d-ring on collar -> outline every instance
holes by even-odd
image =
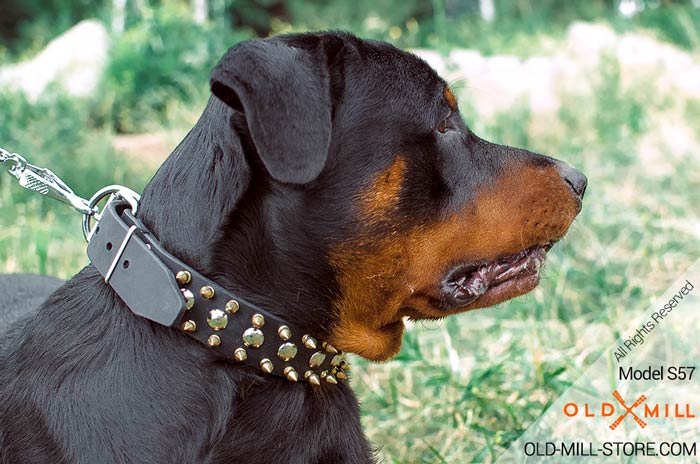
[[[267,374],[278,375],[295,382],[305,380],[316,386],[323,381],[332,385],[347,378],[348,365],[342,353],[329,344],[323,343],[280,318],[236,296],[205,277],[167,252],[141,222],[135,218],[127,202],[116,200],[106,204],[99,222],[92,232],[86,253],[95,267],[133,313],[162,325],[176,328],[196,339],[224,358],[242,364],[253,366]]]

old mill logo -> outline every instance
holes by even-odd
[[[617,406],[611,402],[601,402],[598,406],[587,402],[581,405],[571,402],[565,404],[563,410],[564,414],[569,417],[581,415],[586,418],[598,417],[615,417],[614,421],[609,425],[610,430],[615,430],[627,417],[631,417],[638,426],[643,429],[648,425],[645,419],[653,418],[666,419],[672,418],[687,419],[695,418],[697,416],[692,412],[690,403],[660,403],[654,404],[647,402],[647,396],[643,394],[637,397],[635,402],[627,403],[616,389],[612,395],[618,404]]]
[[[620,404],[626,411],[616,419],[609,427],[611,430],[615,430],[624,419],[629,415],[633,417],[635,421],[642,429],[648,425],[632,410],[634,409],[642,404],[647,399],[645,395],[641,395],[632,405],[628,407],[625,403],[622,397],[616,389],[613,393],[613,396]]]

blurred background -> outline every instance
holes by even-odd
[[[229,46],[244,39],[293,31],[343,29],[410,49],[428,61],[455,88],[466,123],[482,137],[559,157],[584,170],[590,180],[583,211],[566,240],[551,252],[541,286],[525,298],[437,323],[415,325],[406,333],[402,353],[390,363],[377,365],[355,360],[352,383],[362,402],[364,424],[371,440],[382,445],[381,454],[389,463],[434,463],[491,462],[537,418],[620,333],[630,315],[637,315],[700,255],[700,0],[591,0],[583,2],[544,0],[331,0],[319,1],[297,0],[1,0],[0,5],[0,145],[53,170],[85,197],[107,184],[122,183],[139,191],[199,116],[208,97],[208,71]],[[9,175],[0,174],[0,272],[37,272],[68,278],[87,263],[78,215],[63,206],[20,189]]]

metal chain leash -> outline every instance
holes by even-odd
[[[125,200],[129,203],[134,214],[137,212],[140,196],[132,190],[120,185],[112,185],[102,188],[88,200],[77,195],[56,175],[49,169],[36,166],[27,162],[25,158],[16,153],[11,153],[0,146],[0,163],[6,166],[9,173],[17,179],[22,187],[60,201],[69,205],[83,215],[83,235],[88,241],[95,222],[98,222],[100,217],[98,204],[105,198],[109,196],[108,202],[118,198]]]

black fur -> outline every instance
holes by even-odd
[[[363,228],[354,218],[352,207],[359,192],[400,153],[408,158],[409,169],[401,204],[404,217],[414,223],[444,214],[463,203],[477,187],[497,177],[503,164],[513,161],[515,150],[486,143],[469,132],[456,112],[449,116],[450,125],[460,130],[445,137],[436,136],[435,128],[450,112],[443,96],[444,82],[421,59],[380,42],[364,41],[340,32],[286,36],[248,42],[232,47],[212,73],[213,96],[195,127],[169,157],[145,189],[139,216],[169,251],[228,289],[323,338],[327,336],[337,318],[331,304],[339,289],[327,258],[328,248],[351,237]],[[133,316],[92,267],[88,266],[6,334],[0,373],[0,463],[267,463],[373,463],[373,452],[361,430],[357,402],[347,382],[332,388],[312,388],[218,360],[205,348],[182,334]]]

